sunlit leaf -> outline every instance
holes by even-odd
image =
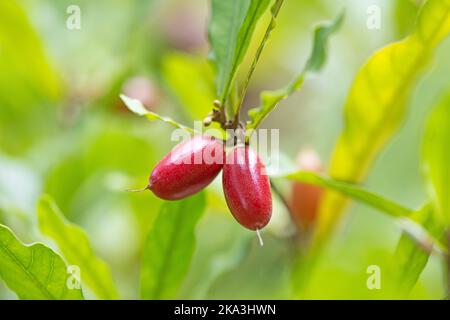
[[[0,225],[0,277],[12,291],[14,291],[20,299],[66,299],[75,300],[84,299],[80,288],[77,289],[77,282],[70,290],[69,285],[71,275],[68,271],[67,267],[63,260],[59,255],[43,244],[39,243],[28,245],[23,244],[13,233],[7,226]]]
[[[195,247],[195,228],[204,211],[205,205],[204,193],[201,193],[183,200],[174,202],[168,202],[163,205],[159,214],[149,234],[144,247],[144,254],[141,269],[141,297],[145,299],[170,299],[175,297],[182,282],[188,271]]]
[[[325,63],[327,55],[327,47],[330,36],[340,28],[344,20],[344,13],[341,13],[334,21],[322,24],[315,28],[312,51],[302,72],[289,84],[284,88],[274,91],[264,91],[261,95],[261,105],[255,108],[249,110],[248,115],[249,113],[250,120],[247,126],[248,134],[251,134],[252,130],[256,129],[260,124],[277,105],[281,101],[302,87],[305,77],[310,73],[317,72],[321,70]]]
[[[430,196],[433,202],[438,219],[450,227],[450,198],[449,194],[450,186],[450,150],[449,146],[450,138],[450,95],[439,103],[435,108],[428,122],[423,143],[423,159],[424,171],[428,184],[428,188]]]
[[[216,85],[217,91],[217,95],[222,101],[226,98],[230,90],[231,84],[235,76],[236,72],[246,53],[255,27],[259,19],[267,8],[271,0],[230,0],[226,1],[220,0],[212,0],[211,5],[212,12],[209,27],[209,36],[211,44],[211,56],[215,63],[217,71]]]
[[[212,109],[214,101],[216,97],[214,89],[214,76],[210,65],[203,59],[179,53],[173,53],[164,57],[162,64],[163,76],[170,89],[185,109],[192,119],[202,120]]]
[[[139,100],[128,97],[122,94],[120,96],[123,101],[130,111],[137,114],[141,116],[145,116],[148,120],[153,121],[161,121],[169,124],[175,127],[186,131],[190,133],[194,133],[195,131],[193,129],[183,125],[168,117],[161,116],[153,112],[147,110],[143,104]]]
[[[79,267],[81,272],[81,282],[92,289],[97,296],[102,299],[114,299],[118,298],[118,294],[112,278],[111,272],[107,264],[96,256],[86,233],[82,228],[67,221],[54,202],[49,196],[44,196],[39,200],[38,207],[38,216],[39,226],[42,233],[52,238],[57,244],[66,260],[71,264]]]
[[[333,153],[329,172],[332,177],[340,180],[358,182],[363,179],[377,154],[396,132],[404,118],[410,95],[419,76],[429,60],[437,46],[450,32],[450,0],[430,0],[423,6],[414,32],[408,37],[402,41],[391,44],[376,52],[358,72],[350,90],[345,107],[345,120],[344,129],[339,137]],[[337,193],[327,192],[324,197],[321,206],[315,239],[319,242],[329,236],[336,222],[341,216],[346,204],[346,199]]]

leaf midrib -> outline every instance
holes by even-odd
[[[7,245],[0,241],[0,248],[2,248],[7,255],[17,264],[24,273],[28,276],[38,289],[44,296],[48,296],[51,300],[56,300],[56,298],[29,270],[15,255],[8,247]],[[28,247],[31,251],[32,253],[35,246],[36,245],[28,246],[25,245],[24,247]],[[52,274],[52,269],[50,271]]]

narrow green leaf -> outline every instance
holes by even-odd
[[[449,146],[450,138],[450,95],[442,100],[434,109],[427,124],[422,150],[423,156],[423,163],[425,176],[427,180],[429,193],[435,207],[435,211],[439,220],[450,227],[450,198],[449,194],[450,186],[450,150]]]
[[[402,41],[391,44],[376,52],[358,72],[349,93],[345,107],[345,120],[344,129],[337,141],[333,154],[329,172],[332,177],[341,180],[358,182],[363,180],[375,157],[395,133],[403,120],[407,106],[408,99],[421,72],[428,63],[436,47],[450,32],[450,0],[429,0],[423,7],[419,16],[416,28],[411,35]],[[321,206],[314,242],[319,243],[330,235],[336,223],[340,218],[347,203],[346,198],[332,192],[327,192],[324,196]]]
[[[443,233],[442,223],[435,222],[448,222],[450,216],[449,212],[450,205],[448,196],[444,193],[450,189],[450,171],[447,166],[450,162],[450,153],[446,147],[450,138],[450,97],[446,97],[436,106],[428,122],[423,143],[423,158],[424,170],[429,186],[428,188],[433,202],[433,206],[426,206],[411,217],[428,229],[433,231],[439,239]],[[410,235],[403,234],[398,244],[394,259],[397,270],[395,270],[397,290],[401,294],[405,296],[409,293],[414,286],[427,263],[430,253],[430,243],[420,246],[412,239]],[[434,219],[437,215],[438,219]]]
[[[149,234],[144,247],[144,252],[141,270],[141,297],[144,299],[171,299],[175,297],[182,282],[187,273],[195,247],[195,228],[204,211],[205,205],[204,193],[199,194],[177,202],[168,202],[163,205],[152,229]]]
[[[392,274],[394,275],[394,293],[403,297],[407,297],[407,296],[416,283],[427,264],[433,244],[429,242],[422,242],[418,245],[417,237],[416,235],[403,232],[399,241],[391,263]],[[439,228],[436,228],[433,217],[432,207],[428,205],[420,210],[411,214],[410,218],[428,230],[439,235]]]
[[[268,115],[271,112],[275,109],[279,102],[285,99],[296,91],[302,87],[304,80],[308,73],[313,73],[321,70],[325,63],[327,55],[327,45],[332,34],[339,30],[344,20],[345,15],[342,13],[331,22],[323,23],[316,27],[314,34],[313,45],[312,51],[302,72],[289,84],[284,88],[274,91],[265,91],[261,93],[261,105],[255,108],[250,109],[248,113],[250,118],[250,120],[247,125],[248,135],[252,133]]]
[[[84,298],[81,289],[74,288],[70,289],[68,284],[71,279],[66,265],[63,260],[59,255],[43,244],[39,243],[28,245],[23,244],[13,233],[8,227],[0,224],[0,276],[11,290],[15,292],[20,299],[38,299],[42,300],[47,299],[60,299],[79,300]]]
[[[287,175],[286,178],[292,180],[300,181],[305,183],[312,184],[327,188],[338,192],[364,203],[389,215],[395,217],[405,217],[409,216],[412,210],[405,207],[383,197],[372,192],[366,190],[359,186],[353,184],[326,178],[316,173],[305,171],[301,171]]]
[[[45,195],[40,198],[37,209],[39,226],[42,233],[55,241],[66,260],[71,264],[78,266],[81,272],[81,281],[83,285],[88,286],[101,299],[118,299],[118,294],[112,278],[111,272],[107,264],[96,256],[86,233],[82,228],[67,221],[51,197]]]
[[[319,186],[329,189],[344,195],[380,211],[392,217],[397,218],[400,226],[410,237],[414,237],[417,243],[435,245],[440,251],[445,252],[449,251],[434,234],[425,228],[428,226],[422,226],[410,218],[414,210],[405,207],[395,202],[375,193],[353,184],[327,178],[316,173],[305,171],[300,171],[287,175],[285,178]]]
[[[214,76],[211,66],[203,59],[179,53],[173,53],[164,57],[162,64],[163,75],[166,82],[173,93],[191,117],[193,119],[203,119],[213,109],[213,102],[216,98],[214,86]]]
[[[138,114],[136,115],[145,116],[148,120],[153,121],[158,120],[169,124],[175,127],[186,131],[190,133],[195,133],[194,129],[188,127],[183,125],[168,117],[161,116],[153,112],[147,110],[143,104],[139,100],[131,98],[121,94],[120,97],[131,112]]]
[[[209,28],[209,36],[211,44],[211,56],[215,63],[217,71],[216,85],[217,91],[217,95],[223,102],[230,91],[231,85],[237,70],[246,53],[257,22],[269,5],[270,0],[211,0],[212,13]]]

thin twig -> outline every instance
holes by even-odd
[[[240,112],[249,84],[251,78],[255,70],[256,66],[263,51],[266,45],[272,31],[275,27],[276,22],[276,18],[280,10],[284,0],[277,0],[275,4],[271,7],[271,20],[265,32],[264,37],[259,46],[257,50],[251,66],[248,72],[247,76],[243,85],[242,91],[239,98],[239,101],[235,115],[235,123],[239,123]]]

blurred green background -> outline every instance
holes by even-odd
[[[7,2],[8,11],[0,10],[0,222],[12,228],[23,241],[52,243],[40,235],[36,226],[35,204],[40,194],[45,192],[51,195],[69,219],[86,229],[98,255],[109,263],[123,298],[138,298],[139,271],[143,242],[162,203],[150,193],[130,194],[124,190],[145,186],[148,176],[156,162],[173,147],[170,137],[171,128],[159,123],[150,123],[130,113],[118,99],[121,92],[143,99],[151,110],[188,124],[208,113],[214,95],[211,69],[206,62],[208,47],[206,32],[209,6],[208,0],[83,0],[1,0]],[[345,7],[347,14],[344,26],[331,41],[329,60],[323,72],[306,82],[301,91],[282,103],[262,126],[268,128],[280,128],[280,149],[289,158],[294,159],[298,151],[306,147],[315,149],[326,163],[342,125],[342,108],[351,82],[357,70],[375,50],[406,35],[413,25],[420,1],[400,0],[287,0],[280,14],[276,28],[252,80],[246,107],[255,106],[261,89],[275,89],[289,81],[302,67],[310,49],[312,29],[317,22],[333,18]],[[265,247],[259,247],[256,237],[236,223],[226,208],[219,179],[208,190],[208,209],[197,228],[197,246],[188,276],[178,298],[289,299],[292,255],[292,226],[286,211],[275,195],[273,219],[264,233]],[[354,204],[342,227],[333,239],[310,283],[305,298],[371,299],[388,297],[383,290],[383,271],[390,261],[401,231],[391,220],[364,206]],[[406,123],[378,159],[365,185],[371,189],[413,208],[423,203],[425,195],[419,164],[419,151],[425,118],[434,102],[448,87],[450,42],[446,41],[439,49],[430,69],[414,91]],[[410,297],[419,299],[441,298],[444,291],[440,261],[433,256]],[[382,289],[370,291],[366,286],[368,265],[381,265]],[[379,5],[382,14],[380,31],[366,29],[367,9],[369,5]],[[74,4],[81,8],[81,30],[70,30],[66,27],[67,7]],[[0,299],[16,298],[0,281]],[[264,31],[264,22],[256,29],[256,39],[260,38]],[[249,51],[255,51],[256,41]],[[288,193],[289,184],[282,187]]]

